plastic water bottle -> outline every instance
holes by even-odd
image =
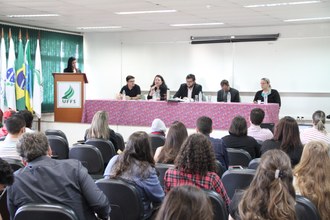
[[[168,89],[166,94],[166,98],[168,101],[171,97],[170,96],[170,90]]]
[[[203,96],[201,91],[200,90],[198,97],[199,102],[200,102],[204,101],[202,99]]]
[[[227,102],[230,103],[231,101],[231,94],[228,90],[227,97]]]
[[[265,94],[264,99],[264,104],[268,104],[268,94]]]
[[[126,100],[126,93],[124,89],[122,92],[122,100]]]

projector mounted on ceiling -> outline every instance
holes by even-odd
[[[227,43],[244,42],[263,41],[273,41],[277,40],[280,34],[279,33],[277,34],[272,34],[252,35],[240,35],[220,36],[209,36],[197,37],[191,36],[191,44],[199,44],[218,43]]]

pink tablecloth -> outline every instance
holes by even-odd
[[[209,116],[213,121],[213,129],[229,129],[231,120],[236,116],[240,115],[246,118],[246,119],[249,124],[249,114],[252,109],[258,107],[262,108],[265,112],[264,123],[277,123],[279,119],[279,108],[278,104],[273,104],[261,105],[250,103],[220,103],[200,102],[183,103],[159,101],[132,101],[110,100],[86,100],[83,113],[82,120],[83,123],[91,123],[94,114],[100,110],[106,110],[109,114],[109,124],[115,125],[138,126],[151,126],[153,119],[158,118],[162,119],[168,127],[172,122],[177,120],[183,122],[187,128],[195,128],[197,118],[201,116]]]

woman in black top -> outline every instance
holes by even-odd
[[[278,103],[280,107],[281,105],[281,99],[279,94],[277,90],[271,88],[270,81],[268,78],[262,78],[260,83],[261,85],[262,90],[260,90],[256,93],[253,101],[256,102],[258,101],[256,100],[262,100],[260,101],[264,102],[264,97],[267,96],[267,102],[270,103]]]
[[[159,93],[159,99],[157,98],[158,100],[165,100],[168,98],[166,97],[167,91],[168,89],[163,77],[160,75],[156,75],[153,81],[153,84],[152,84],[147,97],[148,100],[153,98],[153,96],[155,93]]]
[[[77,62],[75,57],[70,57],[68,60],[67,68],[64,69],[63,72],[79,73],[81,73],[80,69],[77,68],[76,64]]]

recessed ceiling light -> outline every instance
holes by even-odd
[[[284,6],[298,5],[305,4],[310,4],[319,3],[322,1],[316,0],[314,1],[306,1],[290,2],[274,3],[263,4],[249,5],[243,7],[249,8],[266,7]]]
[[[182,27],[197,26],[208,26],[219,25],[223,25],[224,23],[215,22],[213,23],[196,23],[180,24],[170,24],[170,26],[175,27]]]
[[[103,29],[114,29],[123,28],[120,26],[100,26],[98,27],[77,27],[77,29],[84,30],[88,30]]]
[[[37,17],[56,17],[61,15],[57,14],[31,14],[29,15],[7,15],[7,17],[14,18],[22,18]]]
[[[169,13],[178,12],[175,10],[152,10],[148,11],[136,11],[120,12],[115,12],[115,14],[122,15],[140,14],[145,14],[160,13]]]
[[[330,20],[330,17],[317,17],[313,18],[305,18],[293,19],[289,19],[283,21],[285,22],[295,22],[306,21],[310,21],[325,20]]]

